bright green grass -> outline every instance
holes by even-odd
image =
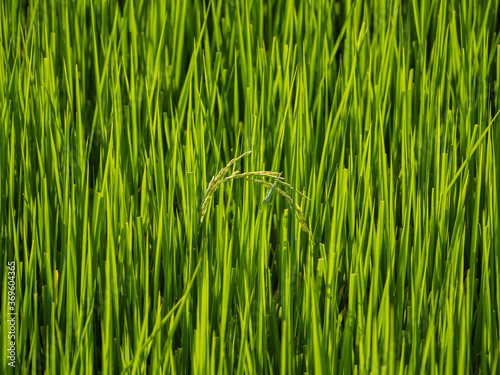
[[[494,374],[500,372],[500,119],[493,119],[500,108],[500,32],[498,1],[454,0],[374,1],[265,1],[261,0],[155,1],[42,0],[25,2],[6,0],[0,2],[0,224],[1,278],[0,374],[11,373],[7,363],[7,262],[16,260],[17,373],[63,374],[306,373],[359,374]],[[249,150],[253,152],[233,165],[229,172],[273,171],[281,175],[297,192],[288,189],[293,205],[275,191],[269,204],[262,204],[273,181],[256,176],[260,183],[239,179],[226,180],[215,192],[201,223],[201,206],[210,180],[231,160]],[[313,237],[301,230],[295,204],[301,208]]]

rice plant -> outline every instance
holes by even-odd
[[[85,0],[0,1],[0,259],[0,374],[302,374],[495,374],[500,372],[500,119],[500,29],[498,0],[354,0],[288,1],[213,0]]]

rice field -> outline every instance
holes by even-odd
[[[500,374],[500,1],[374,0],[167,0],[6,0],[0,2],[0,281],[0,374]]]

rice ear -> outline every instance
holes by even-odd
[[[245,156],[249,155],[253,151],[250,150],[233,159],[212,178],[207,187],[204,200],[201,205],[201,212],[200,223],[202,223],[212,197],[215,192],[222,183],[232,180],[241,178],[254,183],[262,184],[272,189],[287,200],[288,204],[293,208],[294,204],[293,200],[287,193],[276,186],[277,182],[291,189],[299,194],[306,199],[311,200],[302,193],[294,189],[293,186],[287,183],[282,176],[282,172],[262,171],[257,171],[241,173],[237,170],[227,177],[223,178],[228,172],[230,167]],[[296,203],[295,205],[295,214],[299,222],[301,229],[309,235],[312,240],[312,233],[308,227],[307,222],[301,209]],[[274,180],[274,184],[266,181],[247,177],[262,177],[272,179]]]

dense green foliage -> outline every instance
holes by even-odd
[[[494,119],[500,107],[499,1],[454,0],[388,1],[369,0],[271,1],[229,0],[195,1],[3,0],[0,5],[0,215],[1,282],[0,373],[11,373],[7,358],[7,266],[13,260],[16,266],[16,372],[21,373],[73,374],[246,373],[418,374],[493,373],[500,372],[500,119]],[[263,203],[273,180],[264,176],[224,181],[213,194],[202,222],[201,207],[210,181],[228,162],[250,150],[228,172],[275,171],[300,192],[285,187],[294,205],[275,192]],[[308,235],[296,214],[299,206],[313,235]]]

